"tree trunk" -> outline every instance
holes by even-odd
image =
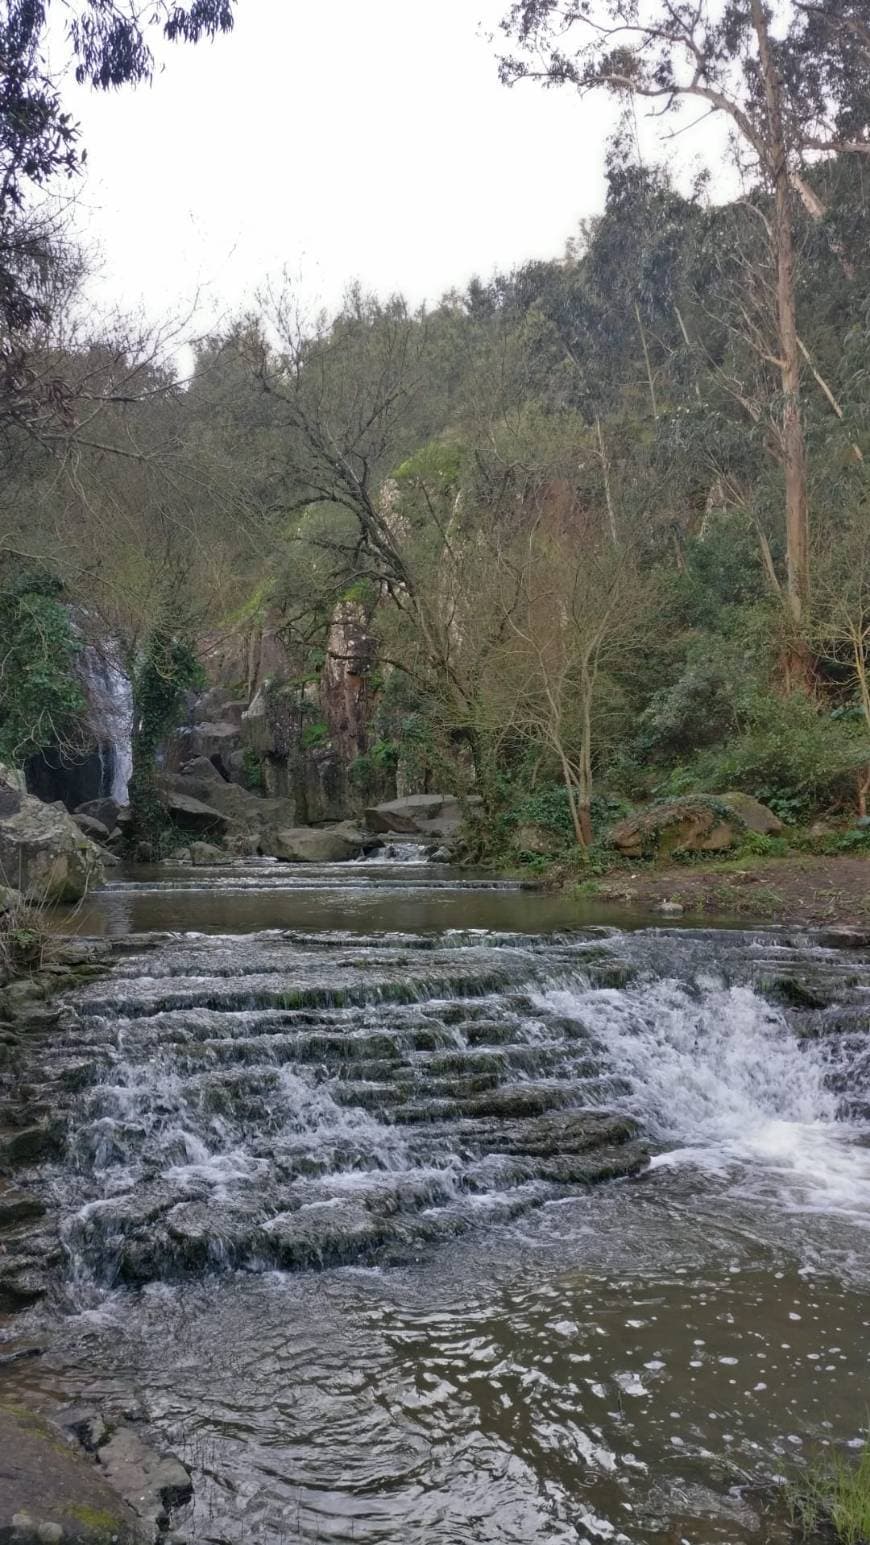
[[[795,255],[791,184],[782,109],[781,84],[771,51],[763,0],[751,0],[753,24],[757,39],[767,107],[768,131],[768,171],[773,185],[774,199],[773,229],[776,266],[776,302],[782,399],[782,448],[785,485],[786,543],[787,555],[787,602],[794,622],[800,625],[806,608],[810,587],[807,470],[807,456],[801,403],[800,350],[797,327]],[[800,674],[808,681],[809,662],[804,645],[792,646],[804,659]]]

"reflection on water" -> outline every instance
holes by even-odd
[[[530,884],[497,880],[485,871],[455,870],[436,864],[391,863],[379,858],[343,864],[321,865],[285,864],[266,859],[241,861],[207,870],[169,863],[113,872],[111,883],[60,918],[60,926],[79,933],[116,936],[157,929],[250,932],[271,928],[344,929],[370,931],[401,929],[420,933],[470,927],[538,932],[602,921],[601,909],[591,899],[538,891]],[[608,907],[605,922],[633,927],[658,921],[655,916]]]
[[[114,979],[84,988],[61,1047],[40,1046],[41,1059],[99,1056],[103,1072],[73,1105],[75,1164],[42,1175],[62,1214],[72,1272],[60,1307],[32,1311],[49,1347],[44,1358],[7,1369],[7,1385],[34,1398],[82,1400],[125,1410],[139,1401],[151,1433],[183,1455],[195,1473],[196,1500],[178,1525],[196,1542],[364,1541],[408,1545],[599,1545],[759,1545],[788,1537],[761,1484],[825,1445],[858,1446],[867,1414],[870,1290],[870,962],[785,934],[585,930],[563,900],[510,889],[458,889],[448,873],[337,865],[319,873],[215,871],[204,886],[163,869],[125,878],[99,901],[109,928],[202,929],[120,956]],[[480,1109],[506,1089],[523,1117],[511,1130],[601,1107],[637,1119],[655,1152],[642,1176],[591,1190],[554,1182],[552,1167],[480,1151]],[[324,1270],[279,1270],[261,1243],[292,1198],[310,1239],[332,1239],[375,1209],[388,1252]],[[808,972],[825,1009],[783,1010],[776,986]],[[222,1218],[222,1247],[180,1280],[181,1250],[214,1236]],[[114,1287],[120,1265],[144,1287]]]

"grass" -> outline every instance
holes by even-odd
[[[832,1538],[840,1545],[870,1545],[870,1442],[865,1444],[857,1461],[847,1459],[841,1455],[826,1456],[817,1460],[793,1482],[787,1484],[786,1493],[792,1519],[804,1538]]]
[[[31,975],[41,970],[53,957],[56,946],[49,910],[45,907],[28,902],[18,895],[0,915],[0,983]]]

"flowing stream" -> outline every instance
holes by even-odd
[[[176,1523],[187,1539],[236,1545],[339,1540],[414,1545],[614,1541],[642,1545],[736,1545],[789,1538],[763,1486],[825,1447],[859,1447],[866,1418],[870,1306],[870,952],[794,931],[606,926],[568,901],[427,865],[405,847],[379,861],[322,868],[246,863],[197,872],[164,866],[116,880],[71,925],[116,939],[113,974],[72,994],[60,1026],[35,1041],[28,1078],[66,1124],[66,1152],[25,1177],[47,1202],[58,1255],[49,1298],[5,1325],[10,1348],[38,1336],[44,1355],[3,1366],[3,1386],[38,1402],[72,1401],[137,1414],[153,1439],[177,1451],[194,1472],[195,1500]]]

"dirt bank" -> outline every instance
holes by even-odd
[[[755,858],[712,863],[641,867],[584,883],[583,892],[602,902],[667,912],[669,904],[685,913],[790,923],[833,924],[870,929],[870,858],[845,856],[827,857],[797,855],[780,858]]]

